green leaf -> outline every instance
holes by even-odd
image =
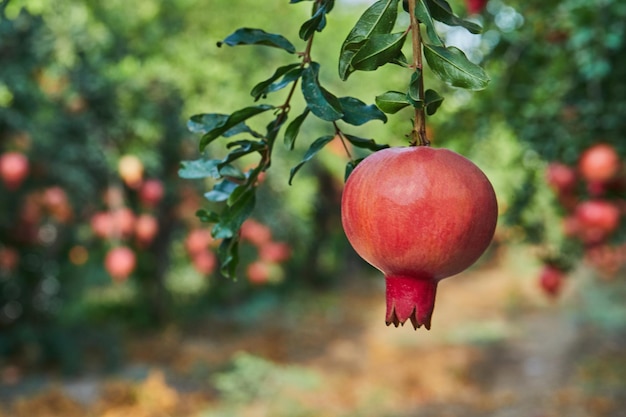
[[[443,47],[427,44],[423,44],[424,48],[424,55],[429,66],[438,77],[453,86],[474,90],[480,90],[485,89],[490,80],[482,68],[468,60],[464,53],[456,47]]]
[[[220,271],[225,277],[233,279],[236,278],[236,271],[239,261],[239,238],[228,238],[223,240],[218,248],[218,256],[220,260]]]
[[[346,138],[350,143],[356,147],[366,149],[373,151],[383,150],[381,149],[389,148],[389,145],[385,144],[378,144],[372,139],[367,139],[354,136],[350,135],[345,135]]]
[[[224,180],[216,184],[215,184],[212,190],[204,194],[204,197],[208,200],[214,202],[222,202],[227,200],[232,192],[239,185],[229,180]],[[215,222],[219,221],[219,216],[215,221]]]
[[[419,22],[425,25],[428,36],[430,43],[440,46],[444,46],[443,42],[436,31],[434,22],[427,4],[425,0],[416,0],[415,16]]]
[[[356,167],[364,158],[363,158],[358,159],[353,161],[349,161],[346,165],[344,176],[344,182],[345,182]]]
[[[303,40],[307,41],[316,31],[321,31],[326,25],[326,7],[322,4],[317,10],[310,19],[309,19],[302,24],[299,31],[299,37]]]
[[[340,119],[343,115],[340,103],[336,96],[324,89],[319,83],[318,75],[319,69],[319,64],[313,61],[304,71],[302,77],[302,92],[308,107],[314,115],[323,120],[330,121],[334,121]]]
[[[210,142],[226,133],[230,129],[249,118],[274,108],[274,106],[264,104],[244,108],[233,113],[221,124],[216,126],[212,129],[204,134],[200,141],[200,151],[202,151]]]
[[[342,119],[347,123],[358,126],[373,120],[380,120],[386,123],[387,117],[383,112],[374,105],[368,105],[355,97],[342,97],[338,98],[344,113]]]
[[[420,91],[422,87],[421,82],[421,69],[416,68],[414,72],[412,73],[407,94],[407,98],[412,105],[417,108],[421,108],[423,104],[421,97],[421,91]]]
[[[258,152],[265,150],[267,146],[264,142],[258,141],[243,140],[231,142],[227,144],[227,148],[231,148],[236,147],[235,149],[231,150],[227,156],[222,160],[220,162],[220,173],[224,176],[221,168],[226,165],[242,157],[251,153]],[[236,175],[227,175],[236,178],[244,179],[243,173],[240,173]]]
[[[290,53],[296,53],[296,48],[292,43],[281,35],[269,33],[261,29],[247,28],[240,28],[220,42],[218,42],[218,46],[225,44],[230,46],[245,45],[260,45],[273,47],[285,50]]]
[[[279,78],[292,69],[300,67],[300,63],[296,63],[283,66],[277,68],[273,75],[269,78],[259,83],[253,87],[250,94],[257,100],[271,91],[269,91],[273,83]],[[276,89],[272,91],[278,91]]]
[[[219,169],[220,176],[223,177],[235,179],[242,180],[246,178],[244,173],[237,168],[227,163],[221,162]]]
[[[386,34],[390,33],[394,26],[397,18],[397,12],[398,0],[379,0],[372,5],[362,14],[357,22],[348,35],[341,47],[339,63],[339,75],[342,80],[346,80],[354,70],[351,65],[352,58],[366,41],[371,36],[375,34]]]
[[[425,99],[426,113],[430,116],[434,115],[442,103],[444,98],[440,96],[437,92],[431,89],[425,90]]]
[[[308,107],[303,111],[304,112],[295,118],[287,127],[285,131],[284,139],[284,143],[287,149],[292,150],[294,146],[296,138],[299,133],[302,124],[308,115],[310,111]]]
[[[389,114],[393,114],[406,107],[410,105],[409,101],[407,99],[407,94],[402,92],[394,91],[389,91],[385,93],[376,97],[375,101],[377,106],[384,112]]]
[[[229,205],[221,214],[219,222],[215,224],[212,230],[212,236],[217,239],[224,238],[231,238],[237,235],[242,223],[250,216],[254,208],[255,202],[255,189],[242,184],[232,191],[228,199]]]
[[[406,38],[406,32],[400,32],[391,34],[376,34],[371,36],[365,44],[363,44],[356,54],[352,58],[350,65],[354,70],[368,71],[372,71],[383,65],[395,61],[401,53],[401,50]]]
[[[191,116],[187,123],[187,128],[191,133],[195,133],[204,134],[224,124],[228,118],[228,114],[219,114],[214,113],[210,114],[199,114]]]
[[[317,139],[311,144],[309,148],[300,162],[290,170],[290,175],[288,183],[291,185],[293,178],[302,166],[307,162],[328,143],[335,137],[332,135],[327,135]]]
[[[482,33],[482,27],[476,23],[470,22],[460,18],[454,14],[449,4],[446,0],[422,0],[425,1],[427,6],[430,11],[432,18],[445,24],[451,26],[459,26],[467,29],[470,33],[477,34]]]
[[[180,178],[187,179],[203,179],[208,177],[215,178],[221,178],[218,167],[221,161],[216,159],[197,159],[199,160],[187,161],[182,161],[178,174]]]
[[[219,216],[217,213],[203,209],[198,209],[195,214],[199,218],[201,222],[206,223],[215,223],[219,221]]]

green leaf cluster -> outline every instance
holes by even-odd
[[[379,0],[370,6],[359,18],[342,45],[338,69],[340,78],[346,80],[354,71],[372,71],[383,65],[390,63],[409,67],[402,50],[407,37],[408,29],[396,30],[398,15],[399,0]],[[481,67],[471,62],[462,51],[454,47],[446,47],[435,27],[435,21],[451,26],[460,26],[473,33],[480,33],[482,27],[472,22],[464,20],[454,14],[448,2],[444,0],[416,0],[415,17],[426,30],[427,40],[423,42],[423,53],[430,68],[441,80],[453,86],[473,90],[481,90],[487,86],[490,79]],[[422,71],[415,68],[407,92],[389,91],[376,97],[376,104],[382,111],[392,114],[406,107],[425,108],[428,115],[433,115],[444,100],[439,94],[432,90],[422,91]]]

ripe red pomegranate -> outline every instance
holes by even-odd
[[[618,206],[610,201],[596,199],[582,202],[577,206],[575,214],[578,224],[579,233],[584,242],[591,244],[598,243],[602,241],[618,228],[621,214]]]
[[[272,237],[271,231],[269,227],[253,219],[246,219],[243,223],[240,229],[240,235],[242,240],[246,240],[253,244],[253,245],[260,246],[270,241]]]
[[[27,157],[23,154],[19,152],[6,152],[0,156],[0,176],[7,189],[16,190],[22,183],[28,174],[29,170],[29,163]]]
[[[246,273],[251,284],[258,285],[264,284],[270,281],[272,271],[271,264],[264,261],[257,260],[249,264],[246,269]]]
[[[160,180],[156,179],[149,179],[144,181],[139,191],[139,197],[141,201],[145,206],[150,207],[155,207],[161,201],[163,197],[165,192],[163,184]]]
[[[475,262],[487,248],[494,234],[497,218],[497,200],[492,186],[482,171],[468,159],[449,150],[420,147],[390,148],[374,153],[362,161],[351,174],[346,183],[342,198],[342,224],[348,239],[358,254],[385,274],[387,306],[386,323],[397,326],[410,319],[415,329],[423,325],[429,330],[438,281],[459,273]]]
[[[214,272],[218,264],[218,261],[215,253],[207,249],[201,251],[194,254],[192,258],[192,263],[195,269],[199,272],[204,275],[209,275]]]
[[[604,143],[594,145],[583,152],[580,157],[578,167],[581,174],[587,181],[594,182],[605,182],[611,180],[618,173],[620,166],[619,156],[613,146]]]
[[[197,228],[199,229],[194,229],[189,232],[185,240],[185,247],[189,255],[193,256],[200,252],[205,251],[214,240],[209,229],[203,228]]]
[[[259,247],[259,258],[264,261],[271,262],[275,262],[279,263],[288,260],[291,255],[291,250],[288,244],[281,242],[277,242],[271,241],[265,243]]]
[[[553,162],[548,165],[546,172],[546,181],[557,193],[562,194],[572,191],[575,187],[577,179],[575,170],[567,165],[557,162]]]
[[[542,270],[539,277],[539,284],[542,290],[548,295],[552,297],[556,297],[560,293],[565,277],[564,271],[554,266],[550,265],[545,265]]]
[[[466,0],[466,5],[469,13],[472,14],[477,14],[482,12],[486,6],[488,0]]]
[[[135,223],[135,236],[140,245],[149,245],[154,239],[158,232],[159,228],[158,221],[154,216],[150,214],[145,213],[140,215],[137,219]]]
[[[107,271],[115,281],[124,281],[133,271],[136,265],[136,260],[135,253],[130,248],[123,246],[119,246],[108,251],[105,258],[105,268]]]

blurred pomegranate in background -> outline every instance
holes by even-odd
[[[29,173],[29,163],[27,157],[23,154],[19,152],[6,152],[0,156],[0,177],[6,188],[13,190],[17,190]]]

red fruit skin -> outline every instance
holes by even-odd
[[[133,271],[136,265],[136,259],[135,254],[129,247],[121,246],[112,249],[106,254],[105,261],[105,268],[114,280],[119,282],[126,280]]]
[[[242,240],[246,240],[254,245],[259,247],[268,242],[271,241],[272,237],[271,229],[267,226],[253,219],[246,219],[243,223],[240,229],[240,235]]]
[[[484,173],[468,159],[449,150],[426,147],[409,147],[405,148],[390,148],[374,153],[362,161],[348,178],[342,197],[342,222],[347,238],[360,256],[385,274],[387,303],[386,323],[397,326],[410,319],[415,329],[423,325],[429,330],[435,298],[437,283],[442,279],[459,273],[475,262],[490,244],[497,223],[497,202],[493,188]]]
[[[546,181],[557,193],[562,194],[572,191],[575,187],[577,179],[575,170],[567,165],[557,162],[553,162],[548,165],[546,173]]]
[[[581,202],[576,208],[575,215],[578,222],[580,236],[585,243],[592,244],[598,243],[602,241],[618,228],[621,214],[618,206],[609,201],[597,199]]]
[[[212,251],[206,250],[202,250],[202,251],[195,253],[192,258],[192,263],[195,269],[199,272],[204,275],[209,275],[214,272],[217,266],[218,262],[216,255]]]
[[[157,206],[162,199],[165,193],[165,190],[162,182],[156,179],[149,179],[144,181],[139,191],[139,197],[141,201],[145,206],[149,207],[153,207]]]
[[[263,244],[259,249],[259,258],[264,261],[270,262],[274,262],[278,263],[286,261],[290,258],[291,254],[291,250],[288,244],[281,242],[275,242],[271,241]]]
[[[467,9],[470,14],[476,14],[480,13],[485,9],[487,2],[487,0],[466,0]]]
[[[556,297],[561,291],[565,276],[565,273],[561,270],[555,267],[550,265],[546,265],[542,270],[539,279],[539,284],[542,290],[548,295],[552,297]]]
[[[154,216],[150,214],[145,213],[140,215],[137,219],[135,223],[135,235],[138,242],[142,245],[150,245],[156,236],[158,232],[159,228],[158,221]]]
[[[0,156],[0,177],[8,190],[16,190],[22,183],[28,174],[29,170],[29,163],[27,157],[23,154],[19,152],[6,152]]]
[[[587,149],[581,154],[578,167],[582,177],[589,182],[606,182],[615,177],[619,170],[620,166],[619,156],[616,151],[611,145],[605,144],[597,144]]]

